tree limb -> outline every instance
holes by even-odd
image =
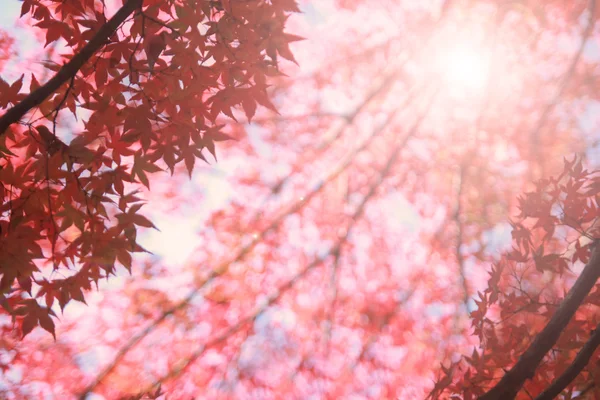
[[[65,83],[73,79],[80,69],[107,41],[116,29],[137,9],[141,8],[144,0],[128,0],[110,20],[105,23],[88,43],[46,83],[27,95],[23,100],[10,109],[0,117],[0,136],[5,134],[10,125],[19,121],[23,116],[34,108],[38,106]]]
[[[600,324],[598,324],[589,339],[578,353],[573,361],[569,366],[558,378],[553,381],[549,387],[545,389],[542,393],[535,398],[535,400],[552,400],[562,392],[578,375],[588,363],[591,357],[600,343]]]
[[[513,399],[522,387],[527,379],[531,379],[534,375],[536,369],[543,358],[556,342],[571,319],[600,276],[600,247],[594,243],[591,257],[575,283],[550,320],[515,364],[492,389],[479,398],[479,400],[506,400]]]

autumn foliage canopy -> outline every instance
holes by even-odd
[[[230,398],[253,399],[306,398],[341,399],[600,399],[600,287],[600,172],[599,33],[600,5],[594,0],[454,0],[423,2],[404,0],[5,0],[9,16],[0,22],[0,397],[10,399]]]

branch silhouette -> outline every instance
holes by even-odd
[[[600,247],[594,242],[591,258],[574,284],[550,320],[521,356],[518,361],[502,378],[492,389],[478,399],[483,400],[498,400],[513,399],[523,386],[526,380],[532,378],[539,364],[548,351],[552,348],[571,319],[600,276]]]
[[[549,400],[553,399],[561,393],[579,374],[587,364],[595,351],[600,344],[600,324],[598,324],[589,339],[580,350],[573,361],[569,366],[558,378],[553,381],[549,387],[545,389],[542,393],[535,398],[535,400]]]
[[[20,121],[23,116],[34,108],[38,106],[64,84],[74,78],[81,68],[106,42],[118,27],[137,9],[142,8],[143,0],[128,0],[117,12],[113,17],[102,26],[89,42],[46,83],[29,94],[22,100],[0,117],[0,136],[5,134],[8,128],[14,123]]]

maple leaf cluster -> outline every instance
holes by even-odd
[[[46,70],[40,74],[24,74],[11,83],[1,79],[0,107],[3,111],[0,136],[0,195],[2,202],[0,225],[0,286],[3,310],[17,317],[25,336],[38,324],[54,335],[53,304],[57,300],[62,310],[70,300],[84,301],[84,292],[101,279],[115,273],[117,263],[131,270],[133,253],[146,251],[137,242],[138,227],[155,227],[140,211],[143,203],[137,192],[137,183],[150,187],[150,175],[166,170],[172,174],[181,163],[191,175],[197,159],[204,161],[209,154],[216,158],[215,142],[231,139],[217,122],[220,114],[234,118],[233,107],[242,108],[250,121],[259,105],[275,110],[267,93],[267,78],[279,75],[278,56],[293,60],[287,44],[300,38],[283,32],[288,13],[299,11],[293,0],[240,2],[187,0],[154,1],[127,0],[119,9],[94,0],[60,2],[33,0],[23,0],[20,14],[45,34],[45,46],[61,46],[61,56],[44,63]],[[160,35],[166,39],[151,72],[147,44]],[[68,119],[78,121],[71,129],[63,126]],[[29,296],[44,299],[45,307]]]
[[[471,312],[472,326],[481,344],[467,356],[447,367],[442,366],[441,375],[431,395],[436,398],[451,394],[466,399],[490,399],[513,398],[522,390],[537,399],[553,399],[569,386],[568,393],[589,392],[596,385],[589,380],[597,370],[597,363],[589,363],[599,343],[597,336],[598,324],[596,312],[599,294],[596,283],[600,274],[597,244],[600,233],[598,224],[600,200],[599,171],[584,170],[581,160],[565,161],[562,173],[557,176],[538,181],[535,190],[527,193],[519,199],[520,216],[513,223],[512,233],[514,248],[493,265],[487,287],[478,293],[477,308]],[[496,385],[490,391],[491,383]]]

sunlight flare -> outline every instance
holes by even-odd
[[[459,44],[441,52],[438,61],[442,79],[445,86],[452,91],[458,91],[481,92],[485,87],[488,75],[489,67],[487,60],[479,51],[472,46],[465,44]]]

